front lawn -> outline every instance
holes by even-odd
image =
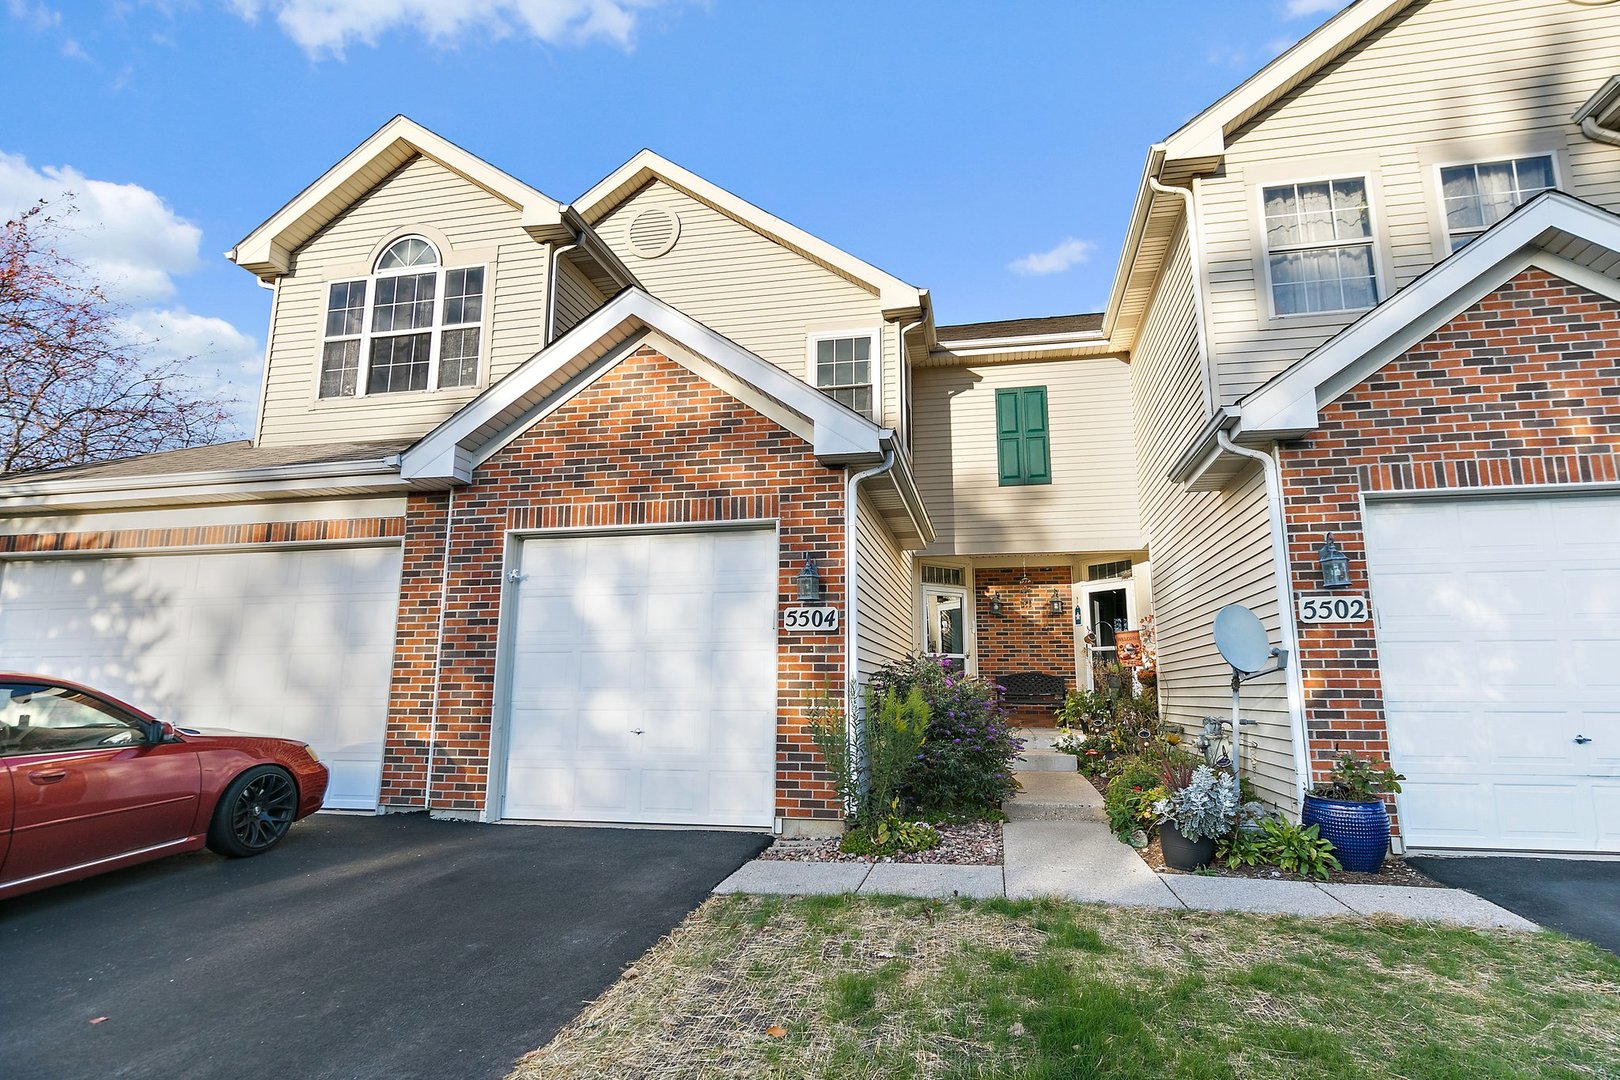
[[[1113,909],[1064,903],[732,896],[709,900],[551,1042],[521,1062],[513,1080],[567,1077],[826,1077],[830,1078],[1293,1077],[1620,1077],[1620,960],[1588,944],[1554,935],[1472,931],[1401,922]]]

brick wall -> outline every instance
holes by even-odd
[[[1534,268],[1521,274],[1320,412],[1320,429],[1282,448],[1282,477],[1294,593],[1321,591],[1316,550],[1331,530],[1350,556],[1351,590],[1369,590],[1359,499],[1361,493],[1433,489],[1511,489],[1518,485],[1610,481],[1620,478],[1620,305]],[[1337,752],[1352,749],[1382,760],[1389,752],[1373,626],[1366,624],[1298,627],[1312,779],[1322,778]]]
[[[805,554],[815,554],[830,605],[844,604],[842,544],[842,472],[819,464],[804,441],[661,355],[644,347],[478,468],[472,484],[455,492],[453,517],[433,759],[432,804],[440,810],[483,811],[487,791],[502,564],[507,529],[776,518],[780,537],[779,603],[792,603]],[[385,805],[422,805],[424,765],[431,724],[447,495],[429,495],[409,500],[398,641],[383,792]],[[777,813],[792,817],[838,818],[840,812],[807,734],[807,706],[813,694],[843,685],[841,637],[781,636],[778,643]]]
[[[979,567],[974,570],[976,645],[979,672],[993,678],[1021,672],[1040,672],[1064,677],[1067,691],[1075,688],[1076,667],[1070,569],[1069,565],[1034,567]],[[1044,707],[1017,707],[1011,711],[1011,721],[1021,724],[1052,724],[1054,710]],[[1049,608],[1054,594],[1064,599],[1063,613],[1054,615]],[[995,597],[1002,600],[1002,615],[991,614],[990,604]],[[1019,579],[1027,575],[1029,584],[1019,584]]]

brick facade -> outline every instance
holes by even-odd
[[[1076,664],[1070,566],[1017,567],[977,567],[974,572],[976,643],[979,673],[994,678],[1025,671],[1064,676],[1066,691],[1075,690]],[[1010,718],[1014,723],[1051,725],[1054,721],[1052,708],[1027,706],[1012,708]],[[1063,613],[1053,615],[1049,603],[1055,595],[1063,600]],[[991,613],[991,600],[998,598],[1002,601],[1002,615]],[[1027,575],[1028,584],[1019,583]]]
[[[433,743],[430,804],[440,810],[479,812],[486,808],[503,560],[508,530],[766,519],[777,521],[780,545],[779,604],[794,603],[797,575],[808,553],[818,561],[828,604],[844,605],[842,472],[819,464],[807,443],[679,365],[644,346],[475,470],[473,483],[450,494],[413,496],[408,505],[395,673],[391,696],[382,802],[400,808],[424,805],[428,743]],[[844,685],[841,637],[780,636],[778,643],[777,813],[788,817],[837,819],[841,813],[807,733],[807,707],[814,694]],[[446,513],[453,502],[445,576]],[[449,589],[441,615],[441,584]]]
[[[1620,305],[1534,268],[1522,273],[1320,412],[1320,429],[1280,450],[1293,591],[1320,592],[1317,550],[1330,530],[1349,555],[1352,590],[1369,591],[1360,508],[1361,493],[1441,489],[1510,490],[1517,486],[1607,482],[1620,480]],[[1303,681],[1312,779],[1321,778],[1337,752],[1351,749],[1381,760],[1389,754],[1376,643],[1371,622],[1347,625],[1300,625],[1298,661]]]

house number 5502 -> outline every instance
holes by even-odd
[[[1301,596],[1299,600],[1299,614],[1301,623],[1346,623],[1368,621],[1371,617],[1370,605],[1364,594],[1321,594]]]

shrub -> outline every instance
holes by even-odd
[[[1188,840],[1195,841],[1227,835],[1235,828],[1239,806],[1238,783],[1232,774],[1223,770],[1218,772],[1203,764],[1198,765],[1188,776],[1181,761],[1169,760],[1161,766],[1161,776],[1168,794],[1154,805],[1154,815],[1160,823],[1170,823]]]
[[[869,694],[860,722],[859,740],[864,750],[864,770],[855,767],[844,710],[836,698],[825,692],[812,707],[811,735],[828,768],[830,779],[855,820],[872,823],[899,813],[903,787],[924,743],[931,711],[921,692],[915,688],[903,696],[892,688],[881,695]]]
[[[1158,779],[1158,763],[1143,757],[1132,757],[1119,764],[1119,770],[1107,787],[1104,800],[1105,809],[1111,829],[1121,840],[1127,842],[1131,833],[1153,823],[1153,806],[1167,794]]]
[[[883,857],[903,852],[912,853],[929,850],[937,846],[941,840],[939,833],[931,824],[919,821],[907,821],[891,816],[878,819],[867,825],[854,828],[846,832],[840,842],[840,848],[844,853],[875,857]]]
[[[908,695],[919,692],[929,708],[926,736],[906,773],[902,786],[902,800],[917,812],[930,817],[985,817],[1017,790],[1012,765],[1024,745],[1008,725],[994,685],[983,678],[968,676],[934,657],[913,657],[882,667],[870,680],[874,693]]]
[[[1328,780],[1314,785],[1310,794],[1320,798],[1357,802],[1376,802],[1383,793],[1401,793],[1400,781],[1407,778],[1387,765],[1381,770],[1374,768],[1372,762],[1352,752],[1346,752],[1335,761]]]

